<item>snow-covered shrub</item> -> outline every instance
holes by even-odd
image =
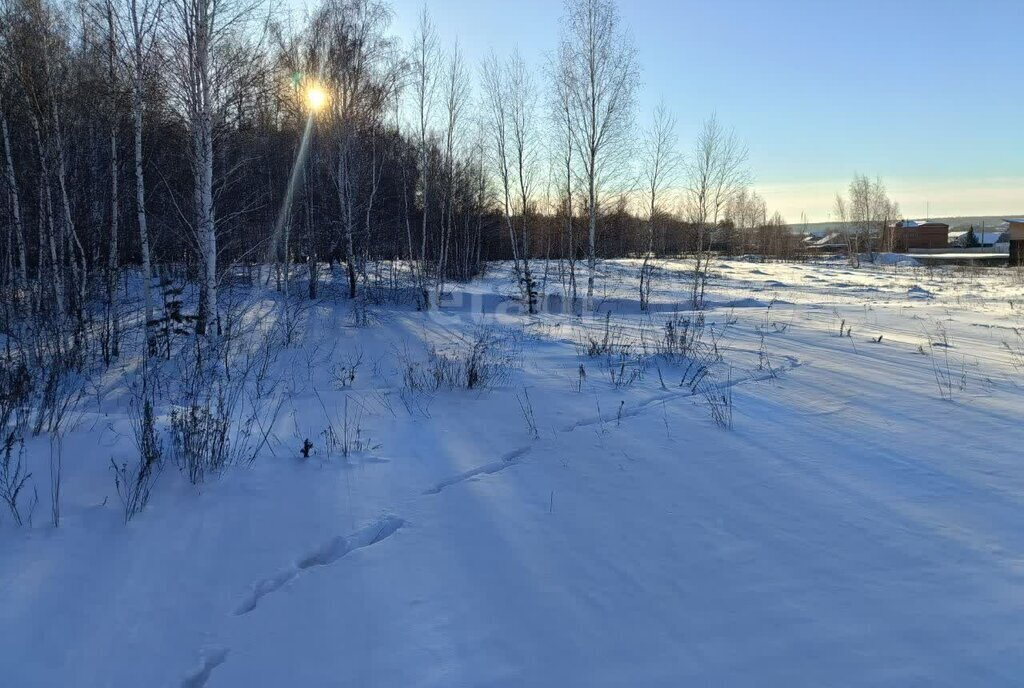
[[[618,388],[627,387],[638,381],[642,380],[647,369],[647,360],[642,357],[634,357],[626,353],[621,353],[607,361],[607,365],[612,386]]]
[[[193,485],[202,482],[208,473],[217,472],[227,464],[230,450],[230,414],[223,386],[202,398],[193,398],[191,402],[172,410],[170,415],[172,446],[178,467],[184,471]]]
[[[0,359],[0,434],[9,428],[13,429],[17,435],[23,434],[28,419],[27,414],[33,387],[33,379],[25,363],[19,360]]]
[[[403,382],[405,389],[412,391],[436,391],[442,389],[483,389],[506,381],[512,369],[516,366],[517,354],[514,344],[510,338],[487,327],[480,327],[469,337],[459,337],[442,349],[432,344],[428,350],[426,361],[414,361],[405,353],[402,363]]]
[[[1013,367],[1019,372],[1024,371],[1024,331],[1020,328],[1012,328],[1015,337],[1003,340],[1003,346],[1010,356]]]
[[[655,348],[655,354],[671,361],[676,361],[693,357],[697,350],[703,342],[705,331],[705,315],[703,310],[692,317],[675,314],[665,323],[663,336]]]
[[[343,407],[343,414],[340,422],[334,421],[321,433],[328,455],[338,454],[347,459],[352,455],[377,449],[380,445],[373,442],[362,426],[362,417],[365,407],[357,399],[354,403],[350,412],[349,398],[347,394]]]
[[[967,384],[966,359],[960,355],[959,366],[950,353],[952,347],[946,327],[941,321],[937,321],[933,331],[928,333],[929,338],[928,349],[936,383],[941,399],[952,402],[956,393],[965,391]]]
[[[34,436],[44,432],[54,432],[66,426],[84,393],[84,370],[88,357],[86,338],[42,317],[27,319],[19,330],[15,346],[9,346],[0,356],[0,432],[12,421],[19,428],[19,435],[30,429]]]
[[[510,366],[510,362],[507,352],[503,351],[501,340],[487,329],[480,329],[472,339],[464,341],[467,345],[456,359],[459,363],[458,367],[466,389],[473,389],[486,387],[507,372]]]
[[[202,482],[206,476],[232,464],[253,462],[259,451],[269,443],[271,429],[284,400],[275,396],[277,385],[268,375],[275,356],[275,343],[267,337],[254,347],[242,336],[210,344],[197,338],[190,349],[181,352],[177,374],[178,383],[171,400],[170,423],[172,453],[178,466],[194,484]]]
[[[627,356],[631,354],[632,346],[625,338],[621,327],[612,324],[611,311],[608,310],[599,329],[595,332],[585,327],[579,329],[576,344],[576,348],[580,354],[592,358],[604,356],[611,362],[611,358],[617,356]]]
[[[31,521],[31,515],[38,500],[34,487],[32,499],[26,502],[27,490],[32,474],[28,469],[24,459],[24,444],[22,439],[15,435],[14,431],[9,431],[0,447],[0,498],[7,506],[16,524],[22,526],[26,520]]]
[[[40,382],[37,387],[39,391],[36,401],[36,418],[33,425],[33,434],[38,435],[44,430],[51,433],[58,432],[68,420],[84,393],[82,382],[76,370],[80,363],[77,347],[73,347],[68,352],[58,352],[47,361],[40,372]]]
[[[539,431],[533,407],[527,389],[524,387],[521,395],[517,393],[516,397],[520,407],[529,433],[533,439],[539,439]]]
[[[617,388],[628,386],[642,378],[646,368],[646,359],[638,353],[634,344],[627,336],[622,327],[613,323],[610,309],[595,329],[585,325],[576,329],[575,343],[578,357],[599,359],[607,371],[612,385]],[[585,375],[583,364],[580,363],[580,374],[577,391],[581,388]]]
[[[416,361],[406,357],[402,364],[403,384],[405,389],[416,392],[423,391],[436,391],[444,387],[453,388],[460,385],[457,367],[454,358],[439,352],[435,346],[431,346],[428,351],[426,361]]]
[[[281,344],[286,347],[290,347],[296,344],[300,338],[302,325],[307,321],[311,305],[311,300],[300,295],[286,295],[282,300],[279,307],[279,316],[277,324],[280,334]]]
[[[345,389],[350,387],[355,383],[358,371],[362,363],[363,357],[363,350],[359,349],[345,360],[342,364],[335,366],[331,371],[334,384],[338,389]]]
[[[23,439],[29,428],[35,436],[45,431],[50,434],[49,481],[51,497],[51,515],[54,526],[59,525],[61,490],[63,474],[61,432],[84,393],[80,369],[84,362],[83,348],[78,339],[69,346],[61,347],[60,333],[47,326],[35,328],[26,327],[22,332],[25,337],[17,351],[10,351],[0,362],[0,454],[0,496],[18,525],[31,518],[38,496],[25,460]],[[24,503],[31,486],[32,502]]]
[[[51,522],[54,527],[59,527],[61,514],[61,500],[63,473],[63,436],[59,430],[50,434],[49,468],[51,507]]]
[[[111,464],[115,477],[115,488],[122,504],[125,524],[146,506],[154,482],[162,466],[163,444],[157,432],[152,402],[147,396],[140,400],[134,400],[130,407],[132,427],[139,458],[131,469],[125,461],[119,467],[112,458]]]
[[[730,370],[729,378],[724,382],[717,380],[712,376],[703,376],[700,383],[695,387],[695,391],[701,395],[705,401],[715,424],[721,428],[728,430],[732,428],[733,420],[733,404],[731,374]]]

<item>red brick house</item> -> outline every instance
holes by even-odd
[[[885,229],[884,246],[891,246],[894,252],[903,252],[913,249],[941,249],[948,248],[949,224],[924,220],[903,220]]]

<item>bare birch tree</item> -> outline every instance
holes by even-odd
[[[554,154],[554,166],[565,225],[566,259],[568,270],[567,298],[572,313],[577,313],[578,295],[576,272],[577,252],[574,220],[575,216],[574,191],[578,181],[574,163],[573,104],[571,88],[572,78],[571,65],[567,59],[551,60],[549,68],[552,83],[550,144]]]
[[[518,205],[517,212],[520,222],[519,240],[522,263],[522,290],[529,313],[535,313],[537,302],[537,285],[531,270],[530,226],[533,209],[539,150],[539,138],[537,118],[537,94],[535,84],[522,57],[516,52],[510,58],[507,67],[507,96],[509,100],[513,165],[518,194]]]
[[[687,159],[686,172],[688,180],[686,211],[697,231],[691,304],[694,309],[703,308],[708,266],[711,254],[712,234],[722,216],[725,209],[737,192],[748,184],[750,175],[747,166],[748,151],[732,130],[725,130],[713,113],[704,123],[695,143],[694,149]]]
[[[727,205],[724,211],[724,218],[731,226],[732,236],[728,238],[728,247],[730,251],[740,254],[747,253],[755,250],[754,242],[756,230],[768,223],[768,210],[766,201],[753,189],[742,188],[733,197]]]
[[[582,176],[586,186],[588,207],[588,281],[587,294],[588,308],[592,308],[596,262],[597,224],[605,188],[626,166],[631,141],[630,136],[635,110],[635,96],[639,83],[639,69],[635,47],[631,37],[621,26],[617,7],[612,0],[567,0],[558,57],[563,62],[571,108],[573,140],[583,169]]]
[[[429,150],[432,122],[432,115],[437,85],[436,72],[438,61],[438,49],[436,31],[425,6],[421,14],[410,60],[413,67],[412,89],[416,112],[416,128],[418,151],[418,166],[419,198],[421,206],[421,227],[420,246],[416,273],[422,308],[430,308],[426,277],[428,224],[430,192]]]
[[[48,267],[53,300],[53,310],[59,324],[67,315],[70,296],[79,336],[85,326],[85,307],[88,279],[88,257],[75,225],[68,182],[68,153],[65,143],[65,116],[68,92],[63,86],[68,78],[68,50],[65,24],[62,17],[38,0],[15,2],[6,14],[9,20],[0,25],[4,38],[4,59],[7,71],[12,74],[25,101],[28,118],[39,163],[37,191],[39,206],[37,217],[39,234],[37,303],[41,303],[44,282],[42,275]],[[74,288],[67,289],[68,275]],[[58,204],[54,208],[54,195]]]
[[[501,189],[501,204],[504,220],[509,236],[514,275],[518,283],[521,277],[519,245],[513,220],[513,204],[512,200],[513,184],[511,164],[510,125],[505,69],[499,58],[493,54],[482,64],[482,82],[485,116],[491,136],[490,153]]]
[[[13,253],[17,253],[17,268],[14,281],[15,292],[19,299],[27,293],[28,281],[27,254],[25,232],[22,219],[21,201],[15,167],[8,121],[5,110],[4,90],[6,86],[2,64],[0,62],[0,137],[3,148],[4,160],[4,179],[7,191],[8,205],[11,221],[10,232],[13,236],[13,240],[9,242],[8,254],[13,264]]]
[[[146,187],[143,151],[144,111],[144,94],[145,84],[158,60],[158,49],[159,26],[164,17],[164,10],[167,0],[121,0],[115,16],[122,46],[120,54],[128,73],[131,89],[131,113],[133,141],[133,165],[135,188],[135,213],[140,243],[144,311],[147,354],[152,353],[155,346],[152,333],[155,322],[154,300],[152,294],[152,253],[146,206]]]
[[[440,302],[448,266],[449,250],[453,229],[457,190],[456,175],[456,153],[463,134],[464,117],[469,95],[469,86],[468,75],[459,45],[456,43],[449,56],[443,83],[444,109],[445,115],[443,139],[444,143],[443,162],[443,194],[441,212],[440,240],[438,250],[436,285],[436,302]]]
[[[234,69],[247,66],[241,64],[242,55],[233,48],[247,40],[260,0],[169,0],[168,39],[177,61],[175,66],[179,95],[191,139],[190,150],[193,178],[193,233],[202,272],[200,283],[200,303],[196,330],[201,334],[217,335],[219,327],[218,308],[218,242],[214,200],[214,149],[218,99],[225,95],[226,83]]]
[[[848,188],[848,199],[837,193],[834,205],[834,211],[836,218],[841,224],[850,264],[855,267],[859,266],[861,251],[867,252],[870,259],[874,261],[874,253],[881,241],[892,236],[890,225],[898,219],[900,213],[898,204],[889,198],[885,185],[880,176],[873,180],[862,174],[855,174]],[[883,249],[892,250],[891,244]]]
[[[106,104],[109,123],[109,204],[110,210],[106,278],[107,302],[107,333],[105,349],[105,359],[109,364],[110,358],[119,356],[120,338],[120,310],[117,286],[119,273],[120,170],[118,136],[120,121],[118,103],[118,92],[120,85],[120,63],[115,11],[113,0],[104,0],[102,8],[106,64]]]
[[[379,157],[374,146],[367,155],[360,145],[364,136],[372,139],[397,85],[397,65],[394,39],[385,33],[392,19],[388,6],[374,0],[329,0],[321,9],[316,20],[323,34],[324,54],[319,60],[330,95],[334,126],[333,135],[336,144],[334,174],[342,215],[342,225],[350,299],[356,297],[358,277],[364,270],[361,258],[365,252],[356,249],[356,235],[363,226],[370,208],[359,208],[360,190],[366,180],[374,189],[379,182]],[[371,194],[368,202],[371,207],[375,194]]]
[[[663,204],[665,193],[677,180],[682,161],[677,149],[678,141],[675,119],[662,102],[655,109],[651,126],[645,132],[641,165],[641,179],[646,198],[647,224],[647,236],[644,258],[640,273],[640,310],[647,310],[652,286],[651,281],[652,274],[651,261],[654,251],[654,242],[657,222],[664,212]]]

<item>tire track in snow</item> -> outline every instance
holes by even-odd
[[[376,544],[389,537],[399,530],[406,523],[400,518],[388,516],[366,527],[347,537],[338,536],[325,543],[319,548],[301,558],[291,567],[273,576],[257,581],[249,595],[234,611],[235,616],[245,615],[256,609],[263,597],[276,591],[309,569],[332,564],[354,551]]]

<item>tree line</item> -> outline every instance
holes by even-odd
[[[575,306],[593,300],[597,259],[616,256],[644,257],[640,289],[655,257],[688,253],[706,261],[712,250],[787,256],[797,250],[793,234],[749,187],[746,148],[712,115],[683,156],[673,115],[661,105],[646,128],[635,126],[640,75],[636,47],[612,0],[566,0],[559,39],[541,71],[533,71],[520,54],[491,55],[481,65],[469,65],[458,44],[443,45],[425,9],[414,34],[403,42],[392,30],[393,10],[381,0],[323,0],[300,20],[274,14],[261,0],[0,0],[0,145],[3,165],[0,258],[5,323],[30,315],[83,335],[98,328],[105,358],[117,356],[126,313],[124,294],[137,283],[151,352],[160,330],[178,326],[214,336],[222,330],[222,287],[242,272],[287,294],[315,297],[329,273],[351,298],[371,297],[399,284],[424,309],[437,302],[448,283],[476,277],[490,260],[510,260],[523,301],[533,310],[539,294],[539,260]],[[181,305],[185,288],[198,293],[194,310]]]

